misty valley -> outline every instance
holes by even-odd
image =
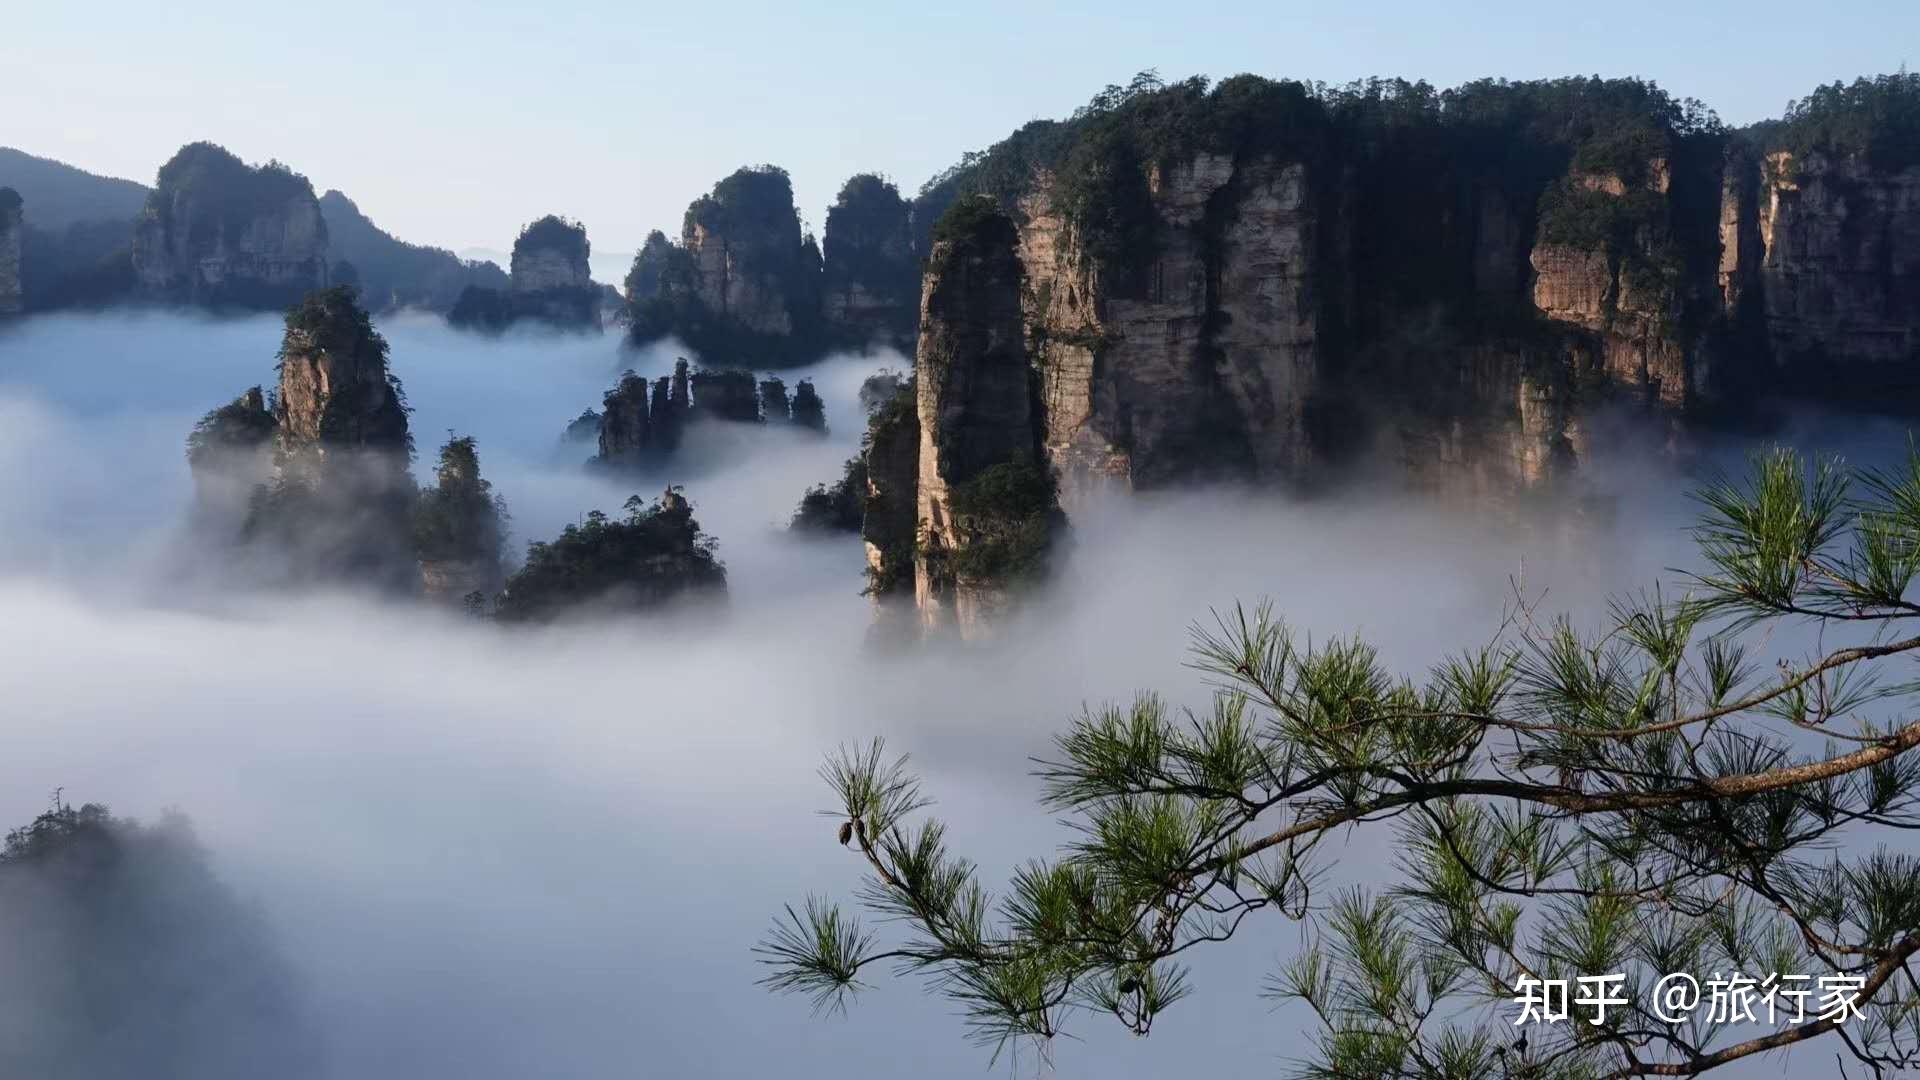
[[[189,141],[142,183],[0,146],[0,1077],[382,1080],[645,1076],[1168,1075],[1197,1068],[1321,1078],[1897,1077],[1920,1071],[1920,723],[1912,715],[1920,594],[1920,77],[1906,71],[1790,90],[1783,114],[1740,126],[1643,78],[1309,81],[1140,75],[1056,119],[1030,120],[908,190],[877,171],[845,179],[814,232],[798,171],[748,164],[691,195],[676,229],[631,208],[632,251],[596,252],[583,219],[540,208],[496,262],[408,241],[293,165]],[[1798,1018],[1663,1013],[1658,979],[1831,979],[1846,995]],[[1560,1022],[1516,1022],[1515,994],[1613,972],[1621,999],[1573,998]]]

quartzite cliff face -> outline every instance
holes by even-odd
[[[405,403],[388,366],[388,347],[348,287],[315,291],[288,313],[280,354],[280,377],[273,414],[275,472],[253,499],[244,537],[272,552],[289,580],[343,582],[401,592],[417,592],[421,579],[413,534],[416,488],[409,470],[412,448]]]
[[[1818,152],[1799,157],[1780,151],[1759,162],[1759,195],[1755,212],[1758,244],[1731,245],[1723,263],[1737,287],[1750,289],[1756,275],[1772,359],[1788,380],[1800,385],[1824,382],[1845,396],[1879,394],[1890,388],[1911,390],[1920,384],[1920,227],[1920,165],[1897,170],[1876,169],[1861,157],[1837,158]],[[1737,229],[1748,230],[1746,213],[1737,218]],[[1854,382],[1852,393],[1835,383]]]
[[[915,348],[919,269],[912,228],[912,210],[893,184],[873,174],[860,174],[848,180],[827,213],[823,254],[824,316],[836,341],[856,348],[877,342],[907,353]]]
[[[1034,357],[1043,378],[1047,449],[1072,496],[1100,486],[1151,486],[1189,477],[1305,480],[1313,470],[1315,451],[1306,434],[1304,412],[1318,381],[1316,288],[1319,217],[1310,200],[1306,166],[1263,158],[1239,166],[1228,157],[1208,154],[1153,171],[1147,183],[1158,228],[1158,251],[1137,289],[1111,290],[1100,266],[1082,248],[1071,224],[1052,208],[1051,181],[1043,176],[1024,202],[1019,254],[1028,280],[1023,299],[1034,333]]]
[[[511,256],[510,287],[514,318],[533,318],[558,326],[598,328],[601,324],[599,290],[592,281],[589,262],[590,246],[584,227],[551,214],[525,227],[517,238]]]
[[[1024,315],[1047,452],[1069,505],[1091,492],[1220,479],[1300,487],[1328,484],[1350,465],[1387,460],[1414,486],[1498,502],[1569,478],[1595,452],[1590,413],[1604,402],[1629,405],[1669,432],[1763,393],[1875,394],[1920,383],[1920,167],[1872,166],[1864,154],[1754,155],[1726,131],[1681,110],[1648,84],[1583,80],[1464,87],[1448,113],[1405,84],[1334,102],[1249,76],[1219,86],[1138,87],[1064,125],[1036,124],[947,179],[950,191],[983,185],[1017,221]],[[1385,98],[1425,116],[1418,134],[1364,119]],[[1176,132],[1153,128],[1168,114],[1192,117]]]
[[[672,334],[713,362],[773,367],[817,359],[831,347],[864,348],[875,343],[911,350],[920,278],[911,227],[911,209],[892,184],[871,174],[851,178],[828,213],[826,255],[810,233],[803,232],[787,173],[771,165],[739,169],[688,206],[677,244],[656,230],[639,250],[625,284],[631,337],[642,344]]]
[[[1045,483],[1039,506],[1024,506],[1021,489],[1029,478],[1048,474],[1040,446],[1045,426],[1038,403],[1026,336],[1023,274],[1013,222],[982,199],[952,210],[935,235],[923,288],[915,369],[915,405],[919,438],[915,485],[914,595],[923,626],[930,631],[956,630],[964,637],[980,637],[1009,596],[1007,585],[1052,529],[1052,483]]]
[[[308,292],[328,284],[327,229],[310,182],[278,163],[252,168],[211,142],[186,146],[162,168],[134,231],[132,258],[138,290],[147,298],[200,304],[285,308]]]

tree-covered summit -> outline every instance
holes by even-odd
[[[524,226],[516,238],[514,249],[516,253],[543,249],[559,251],[571,262],[583,265],[587,263],[591,250],[584,225],[557,215],[548,214]]]
[[[1767,150],[1785,150],[1800,157],[1815,150],[1842,156],[1862,156],[1876,168],[1898,171],[1920,163],[1920,73],[1904,72],[1857,79],[1850,84],[1838,81],[1816,88],[1811,94],[1789,103],[1783,118],[1755,126],[1756,135]]]
[[[190,199],[196,210],[195,225],[204,228],[216,221],[235,231],[256,219],[283,213],[291,201],[316,199],[309,179],[276,160],[252,167],[217,143],[202,141],[185,145],[157,171],[156,185],[147,205],[164,215],[171,213],[176,200]]]

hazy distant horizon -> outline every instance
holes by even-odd
[[[675,234],[687,203],[740,165],[772,162],[790,170],[801,215],[817,231],[840,184],[857,172],[885,173],[909,195],[933,174],[1037,117],[1065,117],[1105,85],[1152,67],[1167,79],[1248,73],[1341,83],[1373,75],[1424,78],[1442,88],[1485,76],[1525,79],[1578,74],[1648,77],[1679,97],[1698,97],[1735,125],[1769,117],[1819,84],[1899,69],[1920,33],[1920,8],[1847,0],[1821,5],[1814,28],[1805,7],[1771,0],[1745,5],[1741,17],[1641,0],[1577,15],[1502,0],[1470,15],[1393,0],[1367,8],[1225,3],[1169,20],[1165,9],[1132,1],[1034,11],[999,2],[902,19],[886,6],[856,2],[818,11],[747,3],[718,21],[703,7],[626,7],[591,0],[552,12],[491,3],[399,10],[361,0],[339,0],[317,24],[311,12],[210,0],[163,22],[120,0],[89,8],[38,4],[10,14],[0,46],[0,108],[7,144],[93,172],[146,183],[181,144],[210,138],[252,163],[277,158],[311,178],[317,192],[341,189],[381,228],[413,244],[508,251],[520,225],[551,212],[582,220],[598,252],[632,252],[654,227]]]

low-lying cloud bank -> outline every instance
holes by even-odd
[[[178,572],[189,484],[180,441],[199,414],[254,383],[271,383],[277,321],[148,316],[36,319],[0,338],[0,508],[0,823],[25,824],[55,789],[149,820],[171,806],[189,813],[218,870],[268,921],[301,986],[328,1078],[889,1075],[977,1077],[987,1065],[945,1005],[904,984],[866,998],[847,1019],[815,1020],[801,1000],[765,996],[748,950],[779,905],[812,891],[847,894],[859,869],[837,844],[813,768],[823,750],[877,734],[914,755],[962,850],[982,860],[988,882],[1065,838],[1036,806],[1026,762],[1079,707],[1153,688],[1190,705],[1205,700],[1198,676],[1182,667],[1187,626],[1213,608],[1265,596],[1315,637],[1361,631],[1404,671],[1495,631],[1514,578],[1549,607],[1596,613],[1605,596],[1688,563],[1684,471],[1653,457],[1594,473],[1613,509],[1530,527],[1375,495],[1301,502],[1234,492],[1184,492],[1107,504],[1076,515],[1073,554],[1054,590],[984,650],[871,650],[856,539],[797,541],[779,531],[805,486],[834,477],[859,442],[858,382],[899,357],[833,358],[810,371],[828,405],[829,439],[770,429],[710,455],[688,446],[682,482],[729,567],[730,600],[721,619],[506,631],[452,614],[341,595],[226,592]],[[634,492],[558,453],[559,431],[626,368],[663,373],[673,354],[620,355],[608,338],[468,338],[404,316],[384,324],[425,459],[448,428],[477,436],[486,472],[512,507],[516,547]],[[1269,1074],[1302,1049],[1298,1016],[1271,1013],[1255,991],[1298,930],[1277,920],[1201,961],[1200,992],[1138,1042],[1091,1021],[1055,1053],[1061,1074],[1162,1075],[1200,1055],[1211,1068]],[[1901,444],[1897,426],[1816,420],[1786,434],[1801,446],[1880,455]],[[1364,869],[1385,861],[1381,837],[1357,833],[1346,861]],[[29,993],[44,971],[0,969],[0,996]],[[1702,455],[1700,468],[1739,457],[1732,442]]]

